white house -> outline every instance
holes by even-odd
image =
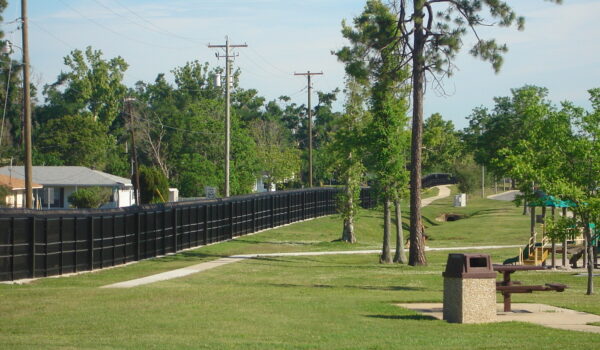
[[[0,174],[0,186],[3,186],[9,189],[9,193],[4,199],[4,201],[8,207],[19,208],[25,207],[25,181],[21,179],[15,178],[9,175],[4,175]],[[36,183],[32,183],[32,188],[34,192],[34,200],[42,187],[42,186]]]
[[[47,208],[70,208],[68,197],[79,188],[94,187],[103,187],[112,189],[112,194],[109,202],[102,206],[104,208],[127,207],[135,204],[135,200],[133,186],[130,179],[120,177],[99,171],[80,166],[34,166],[32,169],[32,181],[43,186],[43,190],[40,196],[40,204],[36,207]],[[8,175],[18,179],[24,180],[24,166],[0,167],[0,174],[4,175]]]

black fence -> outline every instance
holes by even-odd
[[[336,213],[336,198],[341,188],[318,188],[302,190],[277,192],[233,197],[225,199],[172,203],[115,209],[42,211],[21,209],[0,209],[0,282],[29,278],[50,276],[99,269],[176,252],[185,249],[226,240],[239,236],[303,220]],[[370,188],[362,188],[361,193],[361,207],[370,208],[376,206],[376,199]]]

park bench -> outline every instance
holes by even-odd
[[[545,267],[537,266],[511,265],[494,265],[493,269],[498,272],[503,274],[503,280],[496,283],[496,290],[502,293],[504,300],[504,311],[507,312],[511,311],[511,295],[514,293],[531,293],[535,291],[550,291],[563,292],[568,286],[558,283],[547,283],[544,285],[523,285],[518,281],[511,281],[511,276],[515,271],[520,271],[543,270]]]

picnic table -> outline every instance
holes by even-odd
[[[518,271],[523,271],[544,270],[545,268],[541,266],[517,265],[503,265],[493,264],[493,270],[503,274],[503,280],[496,283],[496,290],[502,293],[504,300],[504,312],[511,312],[511,293],[531,293],[534,291],[554,291],[561,292],[568,287],[566,285],[557,283],[548,283],[544,285],[532,285],[528,286],[522,285],[520,281],[511,281],[511,275]]]

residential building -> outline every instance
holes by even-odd
[[[10,175],[6,175],[0,174],[0,186],[8,188],[10,192],[5,198],[5,202],[8,207],[19,208],[25,207],[25,197],[26,199],[25,190],[25,181],[21,179],[13,177]],[[43,186],[36,183],[32,183],[32,188],[34,192],[34,199],[36,198]]]
[[[43,186],[36,207],[44,209],[61,208],[69,208],[70,204],[68,200],[69,196],[80,188],[99,187],[109,188],[111,191],[111,197],[108,203],[102,206],[104,208],[127,207],[135,204],[135,197],[131,180],[81,166],[32,166],[32,181]],[[14,178],[24,180],[24,166],[0,167],[0,174],[5,175],[9,175]]]

